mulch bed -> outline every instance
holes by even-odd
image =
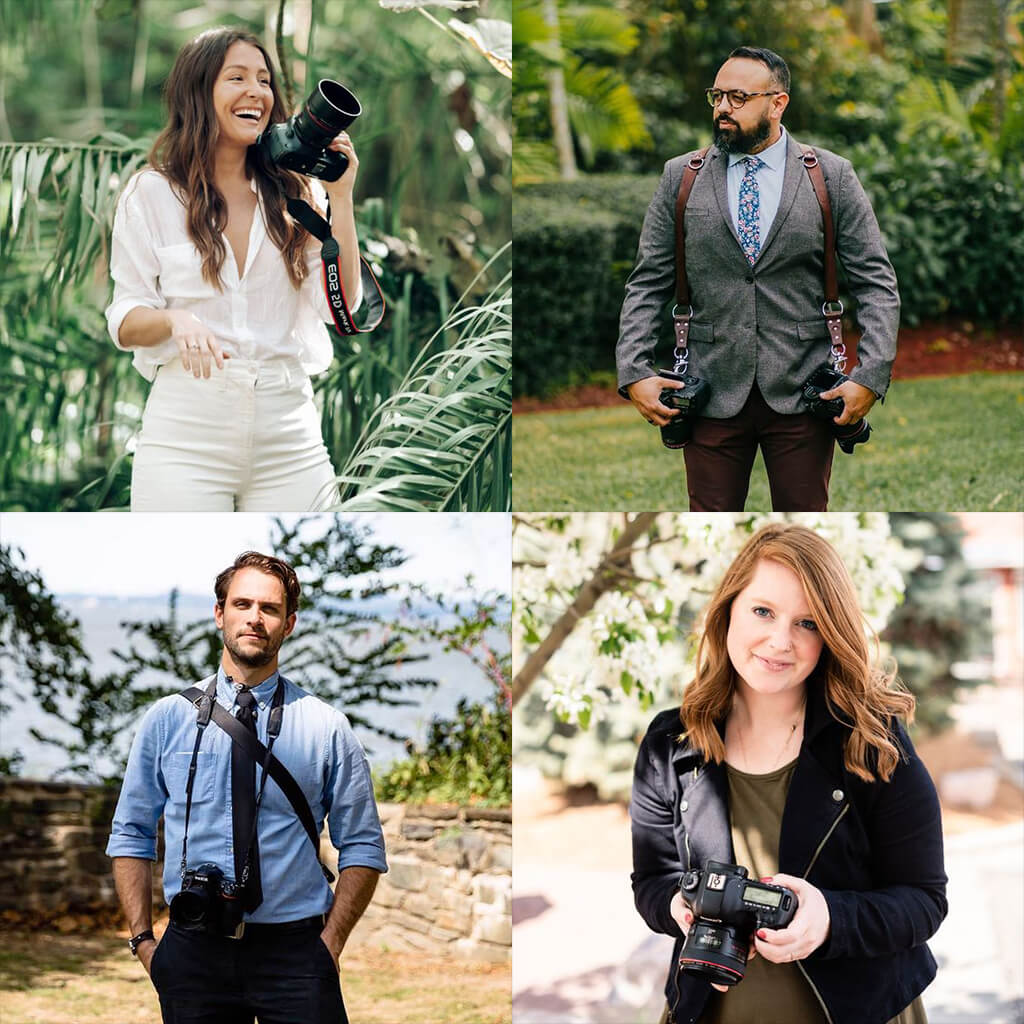
[[[1024,370],[1024,336],[1019,328],[1009,325],[992,328],[983,328],[961,319],[956,319],[900,328],[899,347],[893,375],[897,379],[955,375],[981,371],[1000,372]],[[513,400],[513,413],[519,413],[617,406],[624,404],[613,387],[586,385],[543,398],[524,397]],[[855,362],[856,334],[848,332],[851,363]]]

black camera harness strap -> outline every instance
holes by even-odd
[[[272,777],[292,805],[306,832],[325,878],[331,884],[335,877],[320,860],[319,834],[307,799],[285,766],[272,755],[272,748],[281,728],[285,686],[280,676],[271,704],[268,732],[269,745],[265,746],[231,714],[216,702],[217,675],[215,675],[179,693],[197,708],[197,732],[186,784],[186,804],[180,875],[185,876],[187,861],[187,840],[193,788],[199,750],[204,731],[211,719],[263,769],[256,804],[256,814],[248,845],[240,884],[244,887],[248,881],[250,859],[257,832],[258,817],[268,774]]]
[[[822,307],[830,338],[830,361],[834,369],[842,374],[846,361],[846,353],[842,335],[842,316],[844,309],[838,295],[834,225],[829,197],[822,170],[814,149],[801,144],[801,159],[822,212],[824,235],[824,278],[825,300]],[[675,339],[675,359],[674,372],[686,374],[688,361],[688,332],[693,313],[685,262],[685,241],[684,220],[685,208],[697,174],[704,165],[710,145],[694,156],[687,162],[676,199],[675,212],[675,242],[676,302],[672,311]]]
[[[364,317],[362,326],[356,326],[344,292],[340,263],[340,248],[331,233],[330,224],[304,200],[287,196],[279,183],[279,188],[289,214],[321,242],[321,256],[323,267],[323,285],[335,328],[342,334],[353,335],[372,331],[381,323],[385,310],[385,302],[379,283],[365,259],[359,256],[363,299]]]

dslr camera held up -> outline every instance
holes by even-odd
[[[184,873],[181,890],[172,898],[169,909],[171,922],[183,930],[206,933],[233,938],[241,938],[244,929],[242,900],[243,890],[241,886],[225,878],[221,869],[212,863],[203,863],[195,869]]]
[[[361,105],[353,93],[336,81],[323,78],[310,95],[300,111],[286,121],[270,125],[258,138],[256,144],[268,161],[280,167],[327,181],[337,181],[348,167],[348,158],[344,154],[327,149],[328,144],[361,114]]]
[[[688,871],[680,882],[681,895],[694,914],[694,921],[687,935],[680,957],[680,969],[701,975],[711,982],[731,986],[743,980],[749,949],[755,931],[761,928],[782,929],[792,921],[798,905],[797,895],[788,888],[750,880],[746,868],[737,865],[708,861],[703,870]]]
[[[846,382],[852,378],[824,364],[813,372],[802,385],[802,395],[808,406],[808,411],[817,417],[830,423],[834,435],[840,448],[847,454],[853,454],[854,446],[869,441],[871,429],[866,419],[853,423],[840,426],[832,421],[844,412],[844,404],[841,398],[823,400],[820,395]]]
[[[691,438],[693,422],[707,404],[710,396],[710,387],[706,382],[688,374],[665,370],[658,370],[658,376],[682,382],[684,386],[678,389],[666,388],[661,391],[659,401],[667,407],[680,410],[680,414],[668,424],[660,428],[663,446],[672,449],[682,449]]]

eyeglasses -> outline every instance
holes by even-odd
[[[748,93],[741,90],[730,90],[726,91],[710,88],[704,91],[709,104],[713,108],[719,105],[723,98],[727,98],[731,108],[736,109],[742,107],[749,99],[759,96],[769,96],[778,95],[782,91]]]

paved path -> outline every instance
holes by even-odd
[[[513,910],[513,1004],[515,1024],[654,1024],[664,1003],[661,991],[671,950],[671,939],[651,934],[633,908],[627,861],[620,870],[574,870],[560,858],[540,862],[543,851],[522,849],[515,862]],[[930,945],[940,965],[937,979],[924,995],[930,1024],[1024,1024],[1024,822],[947,838],[946,847],[950,913]],[[579,842],[601,842],[601,836],[578,836]]]

